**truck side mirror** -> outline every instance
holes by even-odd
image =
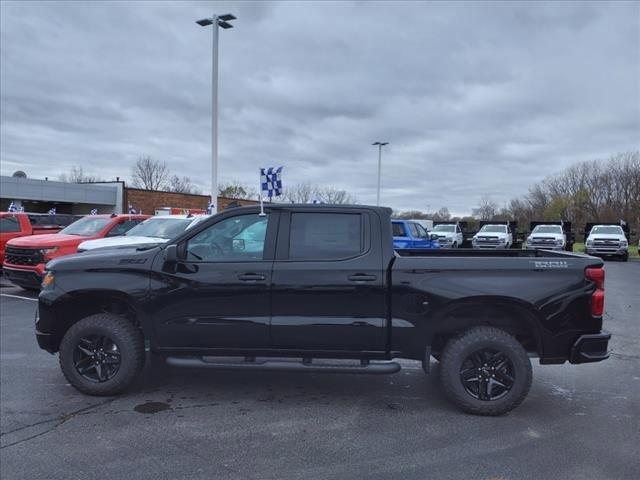
[[[164,259],[166,264],[175,264],[177,261],[177,245],[175,244],[169,244],[164,250]]]
[[[438,235],[436,234],[431,234],[430,237],[431,240],[436,240],[438,239]]]

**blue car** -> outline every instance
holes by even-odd
[[[430,234],[426,231],[424,227],[417,222],[409,220],[392,220],[393,242],[395,249],[407,249],[412,248],[435,249],[440,248],[438,241],[435,239],[432,240]]]

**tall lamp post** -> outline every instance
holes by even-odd
[[[211,213],[217,213],[218,178],[217,176],[218,170],[218,59],[219,55],[218,40],[218,27],[225,29],[229,29],[234,26],[229,22],[237,18],[232,14],[216,15],[214,14],[211,18],[207,18],[196,21],[197,24],[203,27],[213,25],[212,71],[212,128],[211,151],[212,160],[211,183],[211,197],[212,209]]]
[[[377,198],[376,205],[379,206],[380,204],[381,179],[382,147],[389,144],[389,142],[375,142],[371,144],[374,146],[378,146],[378,167],[377,190]]]

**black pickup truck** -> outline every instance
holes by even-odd
[[[58,355],[66,380],[82,392],[93,395],[115,395],[130,385],[149,357],[176,367],[192,367],[354,373],[396,373],[401,367],[396,358],[420,360],[428,373],[431,356],[440,362],[441,382],[447,394],[463,411],[487,415],[503,414],[518,405],[529,392],[532,374],[530,357],[538,357],[542,364],[597,362],[606,359],[609,334],[602,330],[604,295],[603,261],[589,256],[551,251],[393,250],[390,209],[364,206],[278,205],[266,207],[264,216],[253,206],[224,211],[164,245],[87,252],[51,261],[43,283],[36,322],[36,337],[41,348]]]

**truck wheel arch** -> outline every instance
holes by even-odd
[[[109,292],[101,291],[90,291],[76,292],[66,295],[53,305],[56,322],[52,330],[54,337],[56,350],[69,328],[82,319],[100,313],[111,313],[127,319],[142,331],[142,314],[135,306],[133,301],[128,295],[117,291]]]
[[[441,309],[432,317],[431,326],[431,350],[436,353],[440,352],[448,340],[473,327],[488,326],[499,328],[511,334],[521,342],[527,351],[535,353],[541,357],[543,356],[543,344],[540,329],[541,324],[533,309],[533,307],[519,300],[507,297],[474,297],[451,303]]]

